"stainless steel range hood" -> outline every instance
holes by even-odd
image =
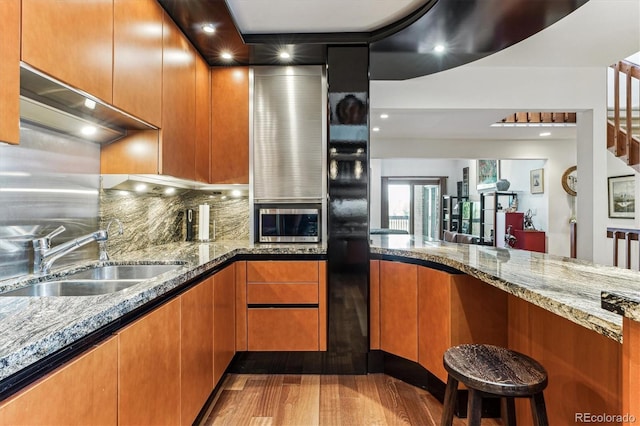
[[[94,142],[101,143],[107,143],[112,142],[125,136],[128,130],[139,130],[158,129],[154,126],[149,124],[103,102],[89,94],[73,88],[50,77],[21,62],[20,85],[20,113],[21,121]],[[90,134],[85,134],[87,125],[95,128],[94,133]]]

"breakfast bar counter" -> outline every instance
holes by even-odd
[[[621,360],[624,329],[619,306],[623,306],[629,320],[638,325],[638,303],[632,303],[640,277],[640,273],[567,258],[526,251],[424,240],[408,235],[372,235],[370,248],[372,262],[408,264],[456,276],[469,276],[487,289],[505,294],[504,326],[506,342],[514,349],[529,353],[549,369],[551,397],[566,397],[563,410],[585,410],[605,409],[621,413],[623,397],[618,391],[628,375]],[[58,354],[99,333],[107,333],[124,324],[123,319],[148,306],[157,306],[212,273],[237,260],[250,259],[326,259],[327,245],[301,244],[283,244],[267,245],[228,241],[215,243],[174,243],[118,256],[109,262],[124,264],[183,262],[176,269],[139,283],[125,290],[97,296],[69,297],[0,297],[0,322],[3,331],[0,337],[0,390],[6,398],[28,370],[32,376],[39,372],[33,367],[50,362]],[[0,281],[0,292],[6,292],[43,279],[33,276]],[[593,399],[582,400],[583,407],[565,403],[568,398],[582,396],[565,390],[568,385],[587,388]],[[95,266],[97,262],[54,270],[54,277]],[[599,367],[598,375],[582,378],[584,370]],[[617,313],[603,308],[606,299],[612,305],[619,305]],[[627,383],[626,394],[638,387],[637,379]],[[552,417],[569,419],[574,413],[551,413]],[[558,371],[566,372],[570,380],[558,375]],[[472,304],[481,304],[483,300],[472,300]],[[593,385],[593,380],[606,382]]]

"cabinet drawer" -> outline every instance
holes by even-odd
[[[247,304],[318,304],[318,285],[315,283],[249,283],[247,286]]]
[[[318,273],[319,267],[317,261],[249,261],[247,264],[247,282],[318,282]]]
[[[312,308],[257,308],[248,310],[248,351],[319,351],[319,324],[318,309]]]

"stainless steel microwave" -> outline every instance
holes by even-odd
[[[259,209],[258,222],[259,242],[304,242],[308,243],[321,242],[320,226],[321,220],[320,209],[312,208],[263,208]]]

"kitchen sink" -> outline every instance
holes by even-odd
[[[181,267],[184,263],[175,263],[171,264],[145,264],[123,265],[107,265],[99,266],[69,274],[51,281],[46,281],[32,284],[25,287],[3,293],[0,296],[32,296],[36,297],[49,296],[91,296],[117,292],[130,287],[140,282],[157,276]]]
[[[128,288],[142,281],[140,280],[60,280],[39,283],[28,286],[0,294],[0,296],[33,296],[37,297],[48,296],[89,296],[113,293]]]
[[[181,264],[138,264],[134,265],[110,265],[100,266],[70,274],[60,280],[79,280],[83,279],[94,280],[143,280],[152,278],[166,272],[173,270],[182,266]]]

